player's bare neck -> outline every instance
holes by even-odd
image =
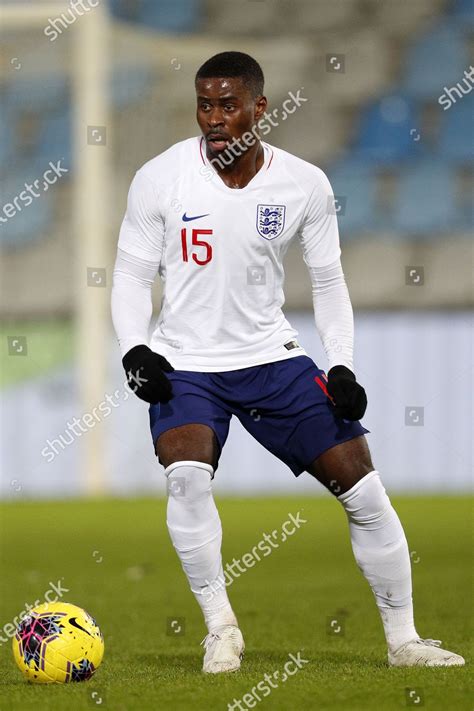
[[[264,163],[264,151],[262,146],[259,142],[255,147],[250,149],[234,160],[231,165],[221,168],[215,164],[216,171],[227,187],[234,189],[241,189],[247,186],[250,181],[252,180],[262,167]]]

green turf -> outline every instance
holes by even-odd
[[[0,338],[1,342],[0,355],[0,389],[40,375],[58,366],[72,361],[74,343],[72,322],[63,320],[22,321],[6,322],[0,324]]]
[[[301,511],[307,522],[290,538],[235,581],[228,590],[246,639],[247,651],[241,672],[232,675],[204,676],[200,670],[202,654],[199,643],[204,635],[203,624],[167,535],[164,500],[118,500],[4,504],[0,507],[1,583],[1,627],[19,613],[25,603],[42,597],[50,582],[60,579],[69,590],[64,599],[84,607],[96,617],[105,635],[106,649],[103,664],[91,681],[75,685],[34,686],[25,682],[12,661],[10,643],[0,646],[1,709],[70,710],[101,707],[115,711],[150,709],[227,709],[233,698],[241,698],[269,674],[282,669],[290,654],[300,652],[310,662],[256,705],[260,708],[290,711],[302,709],[392,710],[407,708],[406,689],[414,689],[413,702],[420,694],[427,710],[470,709],[468,684],[469,668],[389,670],[381,627],[371,593],[353,561],[343,511],[329,498],[277,498],[269,499],[222,500],[219,504],[224,527],[224,559],[240,558],[261,540],[262,534],[279,528],[290,513]],[[418,629],[422,635],[442,639],[448,647],[472,659],[468,644],[471,615],[470,501],[465,498],[405,498],[394,500],[405,525],[412,552]],[[184,635],[167,635],[167,618],[185,618]],[[332,618],[344,623],[343,634],[328,634]]]

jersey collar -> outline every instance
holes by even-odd
[[[213,172],[212,181],[211,181],[214,186],[228,193],[238,195],[248,191],[261,184],[265,179],[266,174],[272,164],[274,152],[272,147],[264,142],[260,141],[264,151],[264,162],[261,168],[245,187],[241,188],[231,188],[226,185],[212,164],[208,159],[206,153],[204,139],[201,135],[198,139],[201,166],[205,166]]]

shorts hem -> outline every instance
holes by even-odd
[[[192,424],[196,424],[205,425],[211,429],[215,435],[218,446],[217,460],[215,470],[217,470],[219,459],[225,442],[221,442],[219,435],[216,429],[208,422],[198,421],[195,419],[191,419],[188,421],[180,421],[179,424],[171,424],[162,429],[161,428],[159,433],[155,435],[154,431],[151,432],[154,451],[156,455],[156,443],[159,437],[166,432],[173,429],[183,426]],[[158,460],[161,464],[161,462],[157,454]]]
[[[309,473],[307,468],[311,465],[314,460],[330,449],[343,443],[365,434],[370,433],[370,431],[365,428],[361,426],[364,431],[347,436],[335,443],[323,448],[320,448],[304,467],[300,468],[298,467],[296,471],[291,467],[290,467],[295,477],[299,477],[302,473],[307,472]]]

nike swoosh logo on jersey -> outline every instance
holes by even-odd
[[[192,221],[198,219],[200,219],[204,217],[209,216],[210,213],[207,214],[190,217],[188,217],[186,213],[184,213],[182,219],[183,221],[187,222]]]

